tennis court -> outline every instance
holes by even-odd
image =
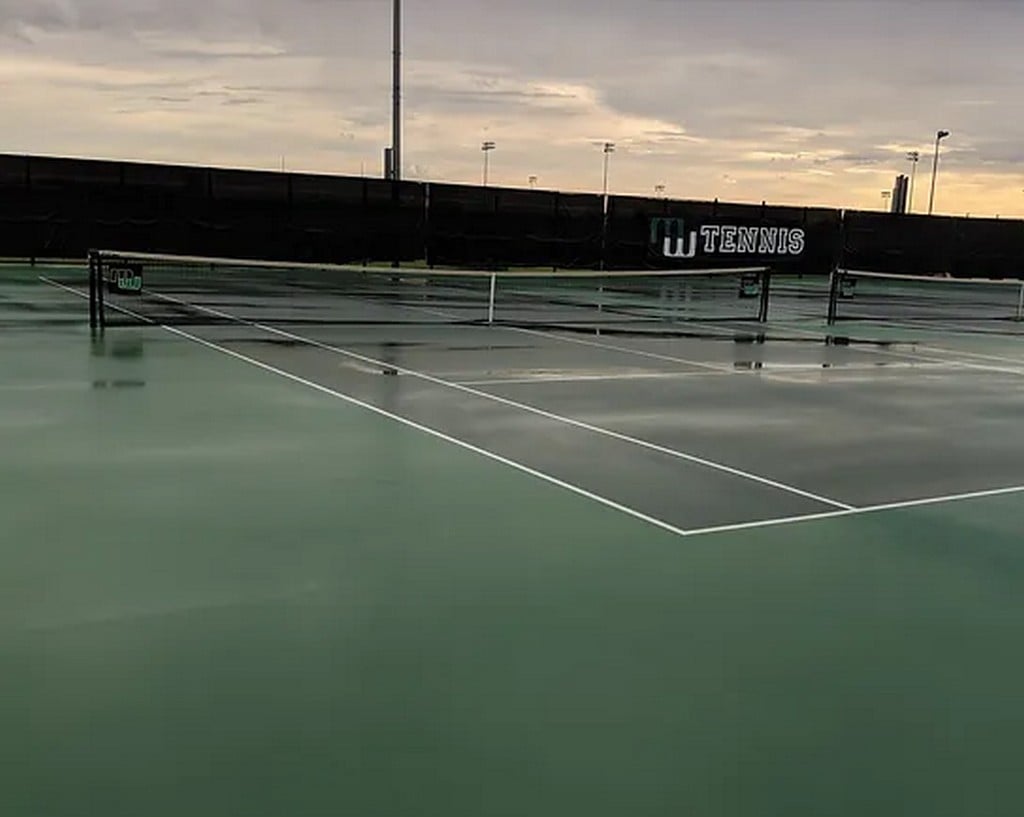
[[[87,274],[82,268],[0,267],[0,415],[4,694],[0,700],[8,753],[2,788],[12,814],[480,815],[1019,814],[1024,803],[1016,753],[1023,717],[1024,436],[1019,430],[1024,348],[1017,326],[942,319],[826,324],[827,302],[777,284],[769,322],[719,321],[664,334],[564,331],[548,327],[432,321],[366,323],[232,319],[237,296],[216,301],[217,321],[119,326],[90,334]]]

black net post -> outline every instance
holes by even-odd
[[[767,323],[769,312],[771,281],[771,269],[765,269],[761,276],[760,301],[758,319],[759,323]]]
[[[827,325],[834,325],[837,319],[838,303],[842,287],[843,272],[838,266],[834,266],[831,271],[830,275],[829,298],[828,302]]]
[[[847,250],[847,233],[849,214],[847,210],[840,210],[839,215],[839,221],[837,235],[837,242],[833,254],[830,276],[829,297],[827,315],[827,324],[832,325],[837,321],[838,303],[842,288],[843,269],[846,262]]]
[[[95,331],[98,327],[98,307],[97,284],[97,259],[95,251],[90,251],[88,255],[89,297],[89,315],[90,329]]]
[[[104,330],[106,326],[105,311],[105,297],[104,292],[105,284],[104,265],[102,257],[96,253],[95,258],[96,286],[96,295],[98,324],[100,331]]]

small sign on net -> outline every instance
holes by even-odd
[[[109,290],[113,293],[124,294],[140,294],[143,289],[143,273],[142,266],[138,264],[119,263],[108,268],[108,274],[107,278]]]

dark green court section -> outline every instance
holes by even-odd
[[[1018,743],[1024,723],[1024,556],[1020,495],[711,536],[681,539],[435,438],[155,330],[110,334],[98,345],[70,318],[81,305],[40,290],[48,321],[11,320],[16,287],[0,287],[0,675],[0,813],[29,817],[241,815],[248,817],[442,815],[1020,815],[1024,807]]]

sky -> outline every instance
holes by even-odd
[[[404,0],[403,176],[415,179],[479,184],[483,165],[482,141],[495,141],[489,172],[492,185],[527,186],[566,190],[601,191],[605,140],[617,146],[609,159],[609,189],[616,194],[654,195],[660,184],[669,197],[880,209],[897,173],[911,173],[907,151],[919,151],[912,208],[926,210],[936,130],[952,132],[942,143],[935,201],[936,213],[1024,216],[1024,0]],[[380,176],[383,147],[390,143],[391,0],[0,0],[0,151]]]

